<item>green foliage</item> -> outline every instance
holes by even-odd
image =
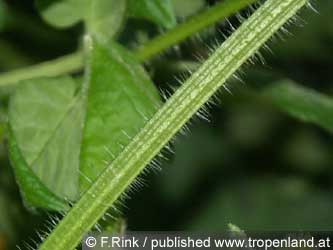
[[[9,139],[10,141],[10,148],[9,152],[11,161],[14,166],[14,171],[16,176],[16,180],[19,185],[23,201],[27,208],[33,210],[37,208],[42,208],[59,211],[66,210],[68,209],[68,207],[64,200],[60,198],[50,191],[46,185],[42,182],[31,168],[26,162],[22,155],[18,145],[17,144],[12,131],[10,131]],[[48,173],[44,169],[44,172]]]
[[[286,22],[301,8],[305,5],[306,0],[268,0],[233,34],[211,56],[174,94],[145,125],[131,141],[101,174],[69,212],[61,221],[47,239],[40,246],[40,250],[74,249],[79,242],[84,232],[88,231],[120,196],[143,170],[182,127],[225,82],[250,57]],[[69,232],[63,233],[68,228],[72,228]]]
[[[203,0],[192,0],[190,4],[188,2],[181,0],[172,0],[172,2],[174,6],[176,16],[182,18],[187,18],[193,15],[205,7],[205,1]]]
[[[87,110],[81,152],[81,164],[80,169],[82,173],[80,180],[80,185],[81,191],[85,191],[91,184],[86,177],[88,177],[93,182],[101,172],[121,151],[143,126],[152,116],[160,105],[160,101],[159,96],[154,86],[148,76],[131,53],[115,43],[112,43],[108,45],[100,43],[94,40],[90,57],[89,76],[90,85],[88,95]]]
[[[77,23],[86,17],[89,8],[91,4],[91,0],[36,0],[36,5],[42,16],[46,22],[57,27],[61,28],[65,28],[73,25]]]
[[[20,205],[21,201],[11,174],[13,169],[24,204],[32,210],[66,211],[66,215],[39,249],[73,249],[84,233],[88,231],[135,179],[149,162],[181,127],[240,66],[249,57],[294,13],[308,1],[304,0],[268,0],[246,22],[227,39],[218,37],[217,30],[228,32],[230,27],[239,25],[239,20],[232,18],[226,21],[222,19],[236,13],[256,0],[194,1],[165,0],[34,0],[41,14],[50,26],[43,24],[39,18],[29,24],[31,12],[23,19],[13,3],[0,1],[0,27],[6,25],[6,32],[0,39],[0,70],[7,70],[15,65],[29,65],[43,58],[50,58],[81,45],[84,36],[84,50],[60,58],[0,75],[0,211],[4,211],[0,217],[0,243],[14,240],[13,234],[22,237],[19,220],[29,225],[28,232],[32,232],[29,221],[16,215],[10,203]],[[266,88],[234,88],[238,82],[230,81],[228,87],[233,92],[232,96],[222,94],[223,109],[213,109],[212,126],[196,124],[189,137],[178,142],[172,148],[176,153],[163,169],[163,177],[151,182],[152,187],[135,201],[127,201],[126,205],[136,210],[127,214],[131,228],[165,229],[180,228],[212,230],[224,230],[227,223],[232,222],[247,230],[278,229],[330,229],[332,202],[329,193],[331,188],[332,142],[326,138],[333,128],[331,96],[320,93],[314,88],[330,91],[331,67],[330,60],[332,37],[330,12],[331,0],[324,0],[319,5],[322,16],[314,15],[317,23],[312,21],[310,8],[304,13],[311,24],[299,33],[293,28],[294,38],[273,48],[276,58],[264,55],[280,77],[267,77],[261,67],[251,82],[265,84]],[[146,61],[145,67],[159,87],[168,89],[175,82],[165,76],[181,73],[188,66],[193,72],[199,67],[192,54],[202,54],[204,58],[212,53],[209,48],[216,45],[215,39],[223,41],[222,46],[175,92],[162,108],[160,98],[149,76],[140,64]],[[221,19],[219,23],[200,36],[203,42],[194,39],[165,56],[147,60]],[[120,44],[130,47],[137,42],[138,35],[147,39],[158,31],[171,29],[139,47],[132,53]],[[124,229],[122,221],[107,220],[99,224],[104,230],[119,231]],[[44,40],[51,34],[71,40],[72,47],[63,42],[49,44],[54,37]],[[206,10],[175,27],[176,18],[185,18],[205,8]],[[7,124],[7,111],[8,95],[14,92],[9,103],[9,124]],[[82,27],[71,27],[80,22],[84,24],[84,34],[78,34]],[[11,38],[17,36],[26,42],[25,46]],[[154,23],[161,29],[152,28],[150,22],[140,22],[141,18]],[[48,44],[51,48],[36,49],[40,43]],[[157,208],[168,207],[162,217]],[[302,122],[315,124],[328,131],[321,130]],[[7,147],[13,168],[8,167]],[[287,77],[306,86],[287,80],[274,81]],[[236,233],[241,231],[232,225],[228,228]],[[284,118],[285,113],[301,122]],[[7,9],[11,15],[7,26],[6,20]],[[119,31],[124,31],[116,42],[115,38]],[[72,29],[55,31],[54,27]],[[127,24],[126,17],[135,17]],[[68,200],[73,206],[69,211]],[[190,212],[192,219],[187,221]]]
[[[123,25],[125,17],[126,11],[126,0],[120,0],[122,1],[114,0],[90,0],[92,1],[91,5],[91,9],[89,10],[89,14],[87,14],[86,20],[88,32],[94,35],[100,39],[108,40],[115,36],[119,31]]]
[[[316,124],[329,131],[329,132],[333,132],[333,99],[330,97],[323,94],[317,92],[311,89],[298,85],[291,81],[283,80],[279,82],[272,83],[272,85],[264,90],[264,97],[274,104],[277,108],[295,117],[300,120],[306,122],[310,122]]]
[[[21,84],[14,95],[11,100],[9,111],[9,121],[12,132],[10,139],[11,143],[11,156],[23,194],[30,206],[40,206],[38,199],[43,200],[49,191],[38,192],[40,190],[45,190],[44,185],[56,195],[61,198],[65,197],[71,200],[75,200],[78,196],[78,187],[79,153],[81,138],[81,128],[83,114],[82,110],[82,99],[80,96],[76,97],[76,83],[69,77],[61,77],[52,79],[46,78],[29,80]],[[36,177],[38,178],[43,185],[37,185]],[[38,196],[35,200],[29,199],[30,195],[31,197]],[[48,207],[53,206],[50,201]],[[30,188],[30,184],[35,186]],[[68,183],[63,186],[62,183]],[[36,186],[42,186],[37,189]]]
[[[119,30],[122,26],[126,11],[126,0],[116,1],[118,0],[36,0],[36,4],[43,18],[50,24],[60,28],[67,28],[81,21],[85,21],[88,31],[89,32],[102,38],[109,39],[113,37]]]
[[[12,131],[11,140],[11,157],[19,184],[26,202],[30,206],[59,210],[64,209],[64,205],[60,206],[56,196],[64,200],[74,201],[79,197],[79,193],[84,191],[91,185],[87,180],[94,181],[104,168],[121,150],[152,115],[159,106],[160,102],[157,92],[149,78],[131,53],[115,43],[106,44],[95,41],[88,41],[90,49],[86,75],[81,90],[77,90],[77,83],[69,77],[32,79],[20,84],[11,100],[9,114],[9,120]]]
[[[79,2],[74,0],[64,1],[37,1],[36,3],[46,21],[57,27],[68,27],[82,20],[86,23],[87,30],[94,39],[88,36],[87,54],[84,80],[82,86],[68,76],[53,78],[34,78],[21,82],[10,102],[10,155],[25,204],[31,208],[45,208],[53,210],[62,210],[67,209],[66,201],[76,201],[80,193],[84,192],[97,177],[108,163],[112,161],[155,112],[160,105],[159,97],[149,78],[131,53],[115,43],[108,41],[120,28],[125,12],[125,0],[118,4],[114,1]],[[142,3],[140,13],[162,25],[170,26],[170,20],[174,19],[170,1]],[[80,60],[80,53],[65,60],[59,59],[55,65],[43,65],[44,72],[53,72],[55,67],[61,66],[65,68]],[[31,78],[39,68],[35,68],[27,78]],[[169,14],[169,25],[168,18],[163,18],[164,11]],[[137,3],[132,2],[132,7]],[[153,16],[149,17],[152,11]]]
[[[137,53],[138,57],[147,59],[155,55],[172,46],[172,45],[176,45],[192,35],[210,26],[215,23],[219,20],[226,18],[234,14],[238,11],[255,2],[257,0],[226,0],[205,11],[200,14],[188,19],[187,22],[182,23],[170,30],[167,34],[163,34],[152,40],[146,43],[145,46],[138,48]]]
[[[115,35],[122,26],[127,10],[130,17],[144,18],[153,22],[160,26],[168,29],[173,27],[176,25],[176,21],[171,0],[119,0],[121,1],[113,0],[36,0],[36,5],[42,16],[46,22],[59,28],[67,28],[81,21],[85,21],[89,32],[99,36],[110,38]]]
[[[176,25],[176,19],[173,11],[172,0],[153,0],[155,1],[147,0],[128,0],[128,7],[130,16],[140,18],[144,18],[149,20],[167,29],[170,29]]]

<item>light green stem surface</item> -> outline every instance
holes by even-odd
[[[28,67],[11,71],[0,75],[0,87],[5,86],[9,86],[18,82],[22,80],[25,80],[37,77],[47,77],[56,76],[81,70],[83,65],[82,53],[78,52],[72,54],[61,57],[54,60],[49,61]]]
[[[112,163],[99,177],[62,220],[40,247],[39,250],[70,250],[75,248],[84,234],[89,231],[98,220],[129,186],[150,161],[157,155],[164,146],[209,99],[244,62],[250,57],[291,17],[308,1],[305,0],[269,0],[246,21],[242,25],[176,92],[154,116]]]
[[[148,42],[134,52],[140,61],[144,61],[150,58],[154,55],[184,40],[190,36],[226,17],[230,16],[251,3],[255,2],[257,0],[226,0],[192,18],[180,25]],[[76,71],[82,69],[83,65],[82,53],[78,52],[60,58],[39,64],[5,73],[0,74],[0,87],[15,84],[19,81],[44,76],[55,76]]]

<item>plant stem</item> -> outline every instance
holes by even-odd
[[[222,45],[175,93],[132,140],[129,144],[105,170],[62,220],[39,248],[41,250],[67,250],[74,249],[79,242],[83,234],[87,232],[130,185],[145,167],[160,151],[164,146],[202,106],[226,81],[250,57],[290,18],[308,1],[305,0],[268,0],[246,21]]]
[[[82,52],[77,52],[72,54],[61,57],[54,60],[49,61],[39,64],[24,68],[8,72],[0,75],[0,87],[9,86],[18,82],[18,81],[30,79],[36,77],[53,76],[62,75],[60,74],[70,73],[81,70],[83,65]]]
[[[216,22],[233,14],[257,0],[225,0],[213,7],[212,7],[171,30],[157,37],[138,48],[134,53],[140,61],[144,61],[172,46],[184,40],[188,37],[211,25]],[[49,76],[55,76],[68,73],[79,70],[83,68],[82,52],[77,52],[60,58],[25,68],[16,70],[6,73],[0,74],[0,87],[15,84],[19,81],[36,77]]]
[[[136,54],[138,59],[142,61],[146,60],[172,46],[178,44],[183,41],[187,38],[194,34],[195,34],[222,19],[232,15],[236,13],[250,4],[256,2],[257,0],[226,0],[212,7],[198,15],[195,16],[166,33],[159,36],[143,45],[136,50]]]

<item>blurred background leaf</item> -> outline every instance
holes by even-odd
[[[187,18],[195,14],[207,6],[204,0],[192,0],[190,5],[186,1],[180,0],[172,0],[173,6],[175,13],[176,17],[180,18],[182,19]]]
[[[149,20],[167,29],[173,28],[176,24],[176,19],[174,14],[171,0],[157,0],[153,1],[149,0],[128,0],[128,4],[129,14],[132,17],[140,18],[144,18]]]
[[[77,23],[86,17],[89,11],[91,4],[91,0],[36,0],[36,5],[40,13],[44,20],[50,24],[60,28],[64,28],[69,27]]]
[[[108,41],[117,34],[122,27],[125,21],[126,13],[127,1],[125,0],[120,1],[116,0],[93,0],[93,4],[91,4],[91,10],[89,10],[89,14],[86,20],[87,24],[88,31],[90,32],[99,38],[103,39]]]
[[[272,83],[272,86],[265,88],[264,93],[264,97],[270,101],[279,109],[305,122],[310,122],[318,125],[326,129],[330,132],[333,132],[333,99],[325,95],[318,93],[311,89],[300,86],[288,80],[284,81]]]
[[[113,37],[118,32],[124,21],[126,14],[126,0],[117,1],[113,0],[98,0],[94,1],[90,0],[36,0],[36,5],[43,19],[50,24],[58,28],[67,28],[72,26],[81,21],[85,21],[88,32],[107,40]]]

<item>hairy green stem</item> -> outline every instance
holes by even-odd
[[[141,47],[139,47],[136,51],[137,58],[141,60],[146,60],[172,46],[178,44],[190,36],[208,27],[221,19],[232,15],[236,13],[240,10],[252,3],[256,2],[258,0],[225,0],[215,6],[210,8],[206,11],[198,15],[191,18],[187,21],[179,25],[173,29],[166,33],[161,35],[150,41],[149,41]]]
[[[250,57],[290,18],[308,1],[305,0],[268,0],[236,31],[223,44],[175,93],[132,140],[112,163],[105,170],[62,220],[39,248],[41,250],[67,250],[74,249],[79,242],[83,234],[89,231],[98,220],[129,186],[146,166],[160,151],[164,146],[184,125],[209,99],[244,62]]]
[[[140,61],[144,61],[172,46],[184,40],[188,37],[213,24],[218,21],[235,13],[250,4],[257,0],[225,0],[213,7],[212,7],[171,30],[157,37],[140,47],[134,52]],[[55,76],[79,70],[83,68],[83,62],[82,53],[78,52],[53,60],[21,69],[16,70],[6,73],[0,74],[0,87],[14,84],[19,81],[36,77],[47,76]]]

